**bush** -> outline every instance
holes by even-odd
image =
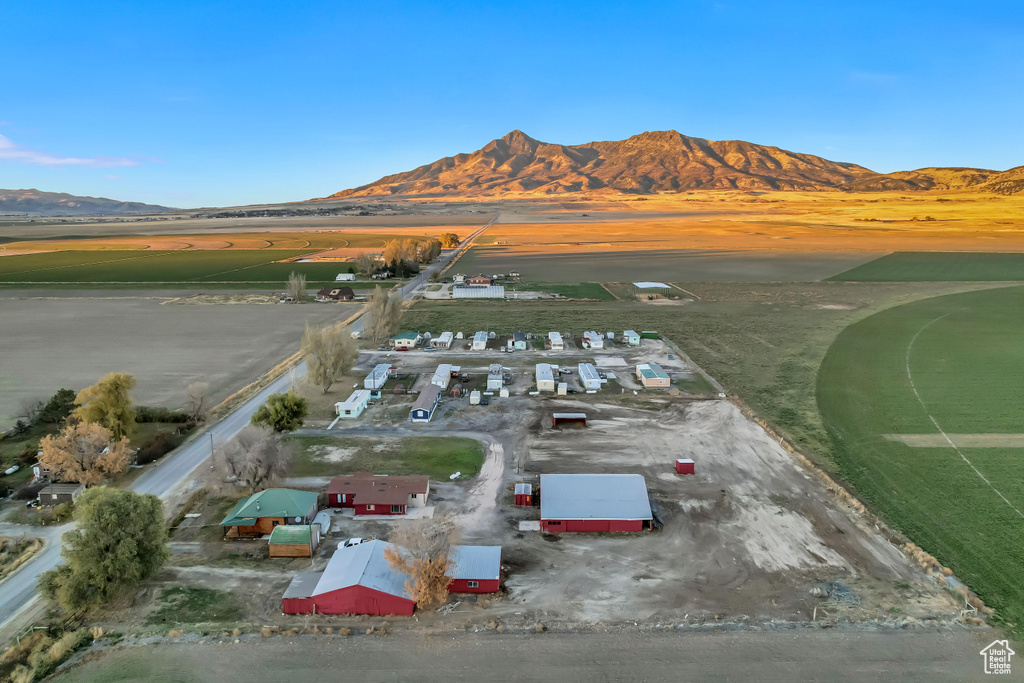
[[[182,412],[160,407],[138,406],[136,412],[136,423],[167,423],[182,424],[187,423],[191,420],[188,415]]]
[[[17,500],[29,500],[37,498],[39,492],[48,484],[45,482],[38,482],[36,483],[28,483],[21,486],[15,490],[14,497]]]
[[[36,462],[38,454],[38,448],[29,447],[23,450],[17,457],[16,461],[19,466],[24,467],[33,465]]]
[[[184,439],[172,432],[161,431],[140,448],[136,457],[136,464],[143,465],[153,462],[178,447]]]

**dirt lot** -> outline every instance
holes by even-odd
[[[46,398],[62,387],[79,390],[111,371],[133,372],[139,382],[133,396],[140,404],[176,406],[183,402],[186,385],[198,380],[210,382],[216,401],[249,382],[297,349],[305,322],[345,318],[354,310],[353,305],[163,305],[169,299],[115,295],[105,298],[18,297],[11,293],[0,300],[0,339],[0,427],[13,422],[21,398]]]

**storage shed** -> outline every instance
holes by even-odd
[[[488,335],[486,331],[479,331],[474,334],[472,345],[472,350],[485,350],[487,345]]]
[[[431,384],[440,387],[442,390],[447,389],[450,383],[452,372],[452,364],[439,364],[431,380]]]
[[[546,363],[540,363],[536,365],[536,381],[538,391],[555,391],[555,383],[552,369],[550,364]]]
[[[488,391],[499,391],[503,386],[503,372],[501,364],[490,364],[489,367],[486,386]]]
[[[570,425],[587,427],[587,417],[585,413],[552,413],[552,424],[553,428],[558,428],[562,426]]]
[[[695,462],[691,459],[676,459],[676,473],[690,475],[695,474]]]
[[[562,337],[560,333],[552,331],[553,332],[549,332],[548,337],[549,345],[551,350],[564,350],[564,342]]]
[[[583,337],[583,347],[591,349],[604,349],[604,336],[595,331],[585,331]]]
[[[376,365],[364,380],[364,388],[368,390],[380,390],[385,384],[391,373],[391,365],[386,363],[382,363]]]
[[[275,558],[312,557],[320,541],[320,527],[314,524],[309,525],[281,525],[274,528],[268,541],[269,557]]]
[[[516,483],[514,491],[515,506],[532,506],[532,484],[528,483]]]
[[[449,572],[450,577],[449,592],[454,593],[497,593],[500,587],[501,555],[501,546],[454,546],[450,556],[453,567]]]
[[[631,532],[651,529],[653,516],[651,509],[645,479],[639,474],[545,474],[540,476],[541,505],[540,518],[542,530],[546,532]]]
[[[411,408],[410,415],[412,422],[429,422],[439,402],[442,392],[441,388],[433,384],[431,384],[421,391]]]
[[[430,341],[431,347],[439,349],[450,349],[453,338],[453,333],[450,331],[444,331],[439,337],[433,338]]]
[[[640,345],[641,341],[640,334],[632,330],[624,330],[623,337],[627,344],[631,346],[636,346]]]
[[[644,387],[659,387],[666,388],[670,386],[670,380],[669,375],[657,364],[652,363],[648,364],[640,364],[636,366],[636,373],[637,377]]]
[[[80,495],[86,488],[80,484],[51,483],[38,492],[37,497],[40,506],[45,507],[52,507],[66,503],[74,503]]]
[[[596,367],[590,363],[578,363],[578,369],[580,380],[585,390],[596,390],[600,389],[602,383]]]
[[[344,402],[337,402],[335,405],[336,413],[340,418],[349,419],[353,419],[357,418],[364,412],[367,407],[370,394],[370,390],[364,389],[354,391]]]

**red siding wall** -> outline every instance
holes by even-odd
[[[362,614],[379,616],[392,615],[412,615],[415,607],[415,602],[411,600],[357,585],[316,596],[310,600],[315,601],[317,613],[330,614]]]
[[[342,494],[338,493],[333,493],[328,495],[328,504],[330,507],[349,508],[354,507],[352,502],[353,496],[350,495],[346,496],[346,501],[342,503],[341,498]]]
[[[638,532],[644,530],[642,520],[541,520],[542,531],[549,532]],[[552,524],[551,521],[561,521],[561,524]]]
[[[310,598],[290,598],[286,599],[282,599],[282,611],[287,614],[308,614],[313,613],[313,600]]]
[[[532,506],[531,494],[515,494],[515,506]]]
[[[497,593],[499,589],[500,580],[478,580],[479,587],[470,587],[467,585],[469,580],[465,579],[457,579],[450,582],[449,587],[449,592],[454,593]]]
[[[391,505],[384,505],[376,504],[374,510],[367,510],[366,505],[354,504],[355,515],[401,515],[405,514],[405,505],[401,506],[401,511],[397,512],[392,512]]]

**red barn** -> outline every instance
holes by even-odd
[[[453,565],[451,572],[452,580],[449,586],[449,593],[497,593],[500,586],[501,546],[454,546],[451,557]]]
[[[517,483],[515,486],[515,506],[532,506],[532,484],[526,483]]]
[[[686,474],[690,475],[695,474],[695,462],[691,459],[676,459],[676,473],[681,474]]]
[[[651,530],[653,518],[644,477],[634,474],[546,474],[540,476],[541,518],[541,530],[547,532],[630,532]]]
[[[408,507],[424,507],[429,493],[429,478],[425,476],[405,476],[375,475],[364,472],[353,475],[339,476],[332,479],[327,490],[329,507],[353,508],[355,515],[405,515]]]

